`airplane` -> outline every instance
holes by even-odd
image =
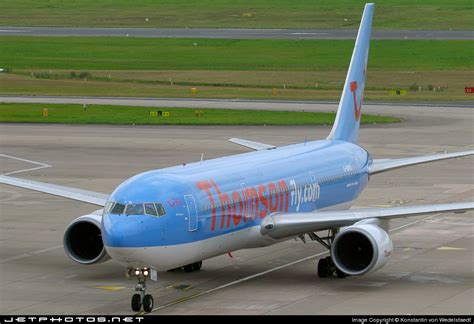
[[[316,271],[321,278],[332,276],[342,277],[362,275],[379,269],[385,265],[392,254],[393,244],[388,232],[390,219],[451,212],[459,213],[474,209],[474,202],[467,202],[383,208],[365,208],[349,209],[368,184],[371,176],[391,170],[423,163],[472,155],[474,151],[457,152],[396,159],[375,159],[358,144],[358,138],[374,5],[370,3],[365,6],[343,90],[332,130],[326,139],[279,147],[233,137],[230,141],[254,150],[246,153],[144,172],[125,180],[110,195],[96,192],[0,175],[0,183],[25,188],[92,204],[103,208],[72,221],[65,230],[63,242],[67,255],[79,264],[92,265],[112,259],[127,268],[127,275],[136,277],[138,282],[131,300],[131,308],[136,311],[152,312],[154,303],[153,297],[146,293],[146,278],[157,281],[158,271],[182,268],[187,272],[200,270],[203,260],[241,249],[264,247],[298,237],[318,242],[330,251],[330,256],[320,259]],[[327,231],[327,236],[320,236],[321,231]]]

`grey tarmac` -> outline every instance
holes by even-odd
[[[266,248],[238,251],[204,261],[201,272],[187,273],[180,271],[159,273],[159,282],[149,282],[149,292],[155,296],[155,314],[471,314],[474,307],[474,214],[470,212],[393,221],[392,226],[395,251],[387,266],[376,272],[360,277],[321,279],[317,277],[315,263],[325,250],[317,244],[292,240]],[[330,126],[312,127],[133,126],[12,124],[0,124],[0,153],[23,159],[16,160],[0,155],[1,174],[35,167],[24,159],[39,162],[52,167],[16,173],[15,176],[109,193],[124,179],[142,171],[199,160],[203,152],[205,159],[246,152],[245,148],[227,142],[228,138],[237,137],[279,145],[326,138]],[[65,226],[76,217],[95,210],[94,206],[7,186],[0,186],[0,314],[131,314],[130,301],[135,282],[126,278],[124,269],[112,262],[89,266],[80,266],[69,260],[62,249],[62,236]],[[404,123],[388,125],[371,125],[362,127],[360,144],[376,158],[405,157],[443,151],[457,151],[473,149],[473,109],[452,107],[366,105],[365,112],[397,115],[403,117]],[[425,204],[472,200],[474,195],[474,165],[471,157],[421,165],[373,176],[370,185],[357,202],[357,206],[390,206],[402,204]],[[335,104],[314,104],[313,110],[335,110]]]
[[[189,28],[89,28],[67,27],[20,27],[0,26],[0,35],[29,36],[96,36],[119,37],[176,38],[206,38],[229,39],[341,39],[339,40],[347,39],[354,40],[358,30],[332,29],[223,29]],[[474,31],[445,30],[373,30],[372,39],[425,40],[470,40],[474,39]]]
[[[281,110],[320,111],[335,111],[339,102],[333,101],[308,101],[286,100],[261,100],[239,99],[210,99],[188,98],[151,98],[129,97],[99,97],[77,96],[42,96],[8,95],[0,95],[0,103],[16,103],[83,104],[132,106],[151,107],[186,108],[208,108],[231,109]],[[470,100],[465,101],[449,102],[365,102],[364,105],[369,111],[373,105],[379,108],[376,109],[384,109],[381,107],[387,107],[389,111],[394,111],[393,107],[407,107],[410,112],[410,107],[429,108],[435,107],[442,108],[474,108],[474,101]]]

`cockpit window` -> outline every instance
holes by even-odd
[[[145,206],[145,214],[154,216],[158,216],[157,212],[153,203],[147,203],[143,206]]]
[[[126,215],[143,215],[144,213],[144,211],[143,204],[128,204],[126,210]]]
[[[111,210],[114,204],[114,202],[110,201],[108,202],[107,202],[105,207],[104,208],[104,213],[109,213]]]
[[[160,203],[155,203],[156,209],[158,213],[158,216],[162,216],[166,214],[166,212],[162,204]]]
[[[122,214],[124,213],[125,205],[117,203],[115,203],[115,204],[111,210],[110,213],[115,214]]]
[[[161,203],[130,204],[125,205],[110,201],[106,203],[104,209],[104,213],[118,214],[135,215],[139,215],[162,216],[166,214],[166,211]]]

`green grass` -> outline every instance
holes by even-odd
[[[232,40],[210,39],[163,39],[88,37],[27,37],[5,36],[0,38],[2,45],[0,52],[0,68],[12,68],[12,73],[0,74],[0,93],[5,94],[173,97],[275,99],[327,99],[334,100],[339,98],[353,46],[353,41],[311,40],[300,41],[290,40]],[[464,87],[473,83],[472,72],[474,66],[474,41],[414,41],[374,40],[371,44],[365,98],[369,100],[443,100],[472,100],[470,95],[464,94]],[[423,91],[413,91],[402,97],[389,95],[389,89],[407,89],[416,83]],[[77,77],[69,78],[73,70],[77,76],[82,72],[91,72],[86,81]],[[189,89],[196,85],[199,89],[198,95],[192,95]],[[427,91],[433,86],[442,88],[440,92]],[[272,94],[272,88],[279,88],[276,95]],[[38,77],[30,77],[33,71]]]
[[[142,107],[95,105],[88,105],[85,111],[82,105],[58,104],[5,104],[0,104],[0,122],[17,123],[55,123],[78,124],[124,124],[147,125],[315,125],[332,124],[335,118],[335,113],[292,112],[284,111],[252,110],[206,109],[171,108],[155,107],[157,108]],[[383,116],[363,115],[361,122],[365,124],[401,122],[398,118]],[[150,117],[150,111],[157,111],[170,112],[170,117]],[[48,117],[43,117],[43,109],[48,109]],[[196,117],[196,111],[203,112],[203,117]]]
[[[169,85],[151,83],[112,81],[98,81],[94,80],[82,81],[76,79],[72,80],[67,80],[38,79],[27,76],[12,74],[0,74],[0,94],[15,95],[102,96],[124,97],[185,98],[267,99],[278,100],[339,100],[341,93],[340,88],[345,76],[344,72],[340,72],[334,78],[333,73],[320,75],[316,80],[337,80],[322,83],[321,88],[308,88],[298,89],[291,88],[283,89],[281,82],[275,95],[270,87],[257,85],[253,87],[238,87],[225,85],[219,86],[197,86],[198,94],[191,94],[191,86]],[[472,94],[464,94],[464,88],[472,78],[470,71],[463,71],[440,73],[431,72],[421,73],[399,73],[386,71],[378,73],[371,72],[368,79],[367,86],[364,96],[365,101],[375,100],[382,101],[436,101],[473,100]],[[391,95],[388,89],[406,89],[415,82],[423,88],[421,92],[409,90],[405,96],[397,96]],[[275,82],[291,77],[292,73],[273,72],[276,78],[270,82]],[[305,87],[305,77],[299,80],[299,74],[296,74],[294,79],[289,79]],[[427,89],[430,84],[443,87],[441,91],[432,92]],[[238,77],[245,83],[245,75],[237,75],[233,82],[238,81]],[[232,72],[221,71],[230,77]],[[205,80],[211,80],[209,76],[201,76]],[[254,71],[256,78],[259,73]],[[261,82],[265,82],[264,77]],[[191,73],[194,71],[185,71]]]
[[[347,69],[355,41],[333,40],[233,40],[211,39],[165,39],[98,37],[29,37],[5,36],[0,38],[1,47],[0,54],[0,66],[4,68],[21,69],[49,69],[142,70],[285,70],[301,71],[343,71]],[[417,41],[381,40],[373,40],[371,44],[368,70],[392,71],[396,70],[411,71],[436,70],[468,70],[474,68],[474,41],[437,41],[421,40]]]
[[[221,28],[225,27],[248,28],[356,28],[360,19],[365,0],[159,0],[15,0],[1,0],[0,5],[0,25],[23,26],[86,26],[181,27],[204,27]],[[374,28],[415,29],[473,29],[474,25],[472,0],[432,0],[428,1],[398,0],[377,0],[374,22]]]

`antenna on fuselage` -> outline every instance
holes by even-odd
[[[205,153],[201,153],[201,157],[200,162],[202,163],[203,162],[204,154]]]

